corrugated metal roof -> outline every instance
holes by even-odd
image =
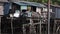
[[[19,5],[27,5],[39,7],[46,7],[44,4],[33,2],[22,1],[18,2],[13,2]]]
[[[8,0],[0,0],[0,2],[8,2]]]
[[[19,2],[21,0],[8,0],[11,2]]]
[[[60,7],[60,5],[56,5],[50,4],[50,6],[56,7]],[[44,5],[49,5],[45,3],[44,3]]]

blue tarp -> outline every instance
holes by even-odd
[[[9,12],[10,3],[4,3],[4,15],[8,14]]]

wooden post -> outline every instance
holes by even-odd
[[[36,32],[33,21],[30,17],[30,34],[36,34]]]
[[[1,34],[1,17],[3,16],[0,16],[0,34]]]
[[[48,0],[48,34],[50,34],[50,0]]]
[[[32,27],[33,23],[32,25],[32,19],[30,17],[30,34],[32,34]]]
[[[54,20],[54,25],[53,30],[53,34],[56,34],[56,20]]]
[[[11,28],[12,34],[13,34],[13,17],[11,17]]]
[[[26,34],[26,31],[24,23],[23,26],[23,34]]]
[[[40,34],[42,34],[41,31],[41,19],[40,22]]]

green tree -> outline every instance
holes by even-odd
[[[47,0],[29,0],[27,1],[34,2],[43,3],[47,3],[49,1]],[[56,4],[60,5],[60,0],[50,0],[51,2],[51,4]],[[24,0],[26,1],[28,0]]]
[[[57,2],[60,6],[60,0],[57,0]]]

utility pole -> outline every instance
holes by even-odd
[[[50,34],[50,0],[48,0],[48,34]]]

